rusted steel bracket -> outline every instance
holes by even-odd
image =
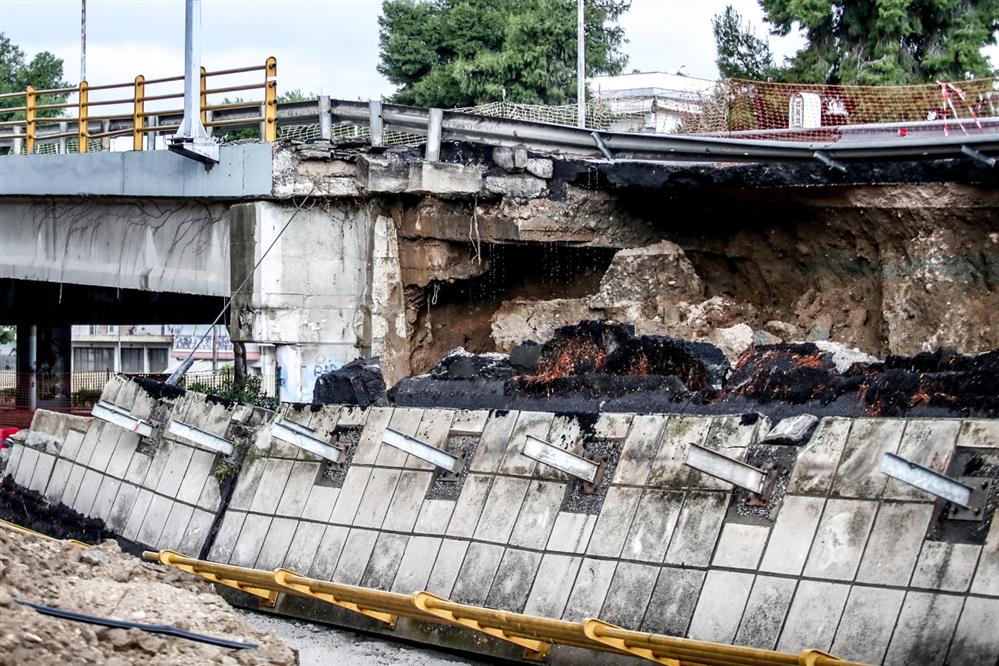
[[[339,598],[334,593],[314,590],[311,586],[290,582],[289,577],[302,577],[298,573],[285,569],[274,569],[273,575],[276,584],[298,595],[317,599],[374,619],[383,624],[386,628],[394,629],[398,616],[387,612],[383,612],[362,608],[355,603]]]
[[[252,595],[259,598],[263,607],[273,608],[276,604],[278,591],[257,586],[251,583],[230,578],[214,573],[200,570],[193,566],[176,562],[175,558],[185,558],[182,554],[167,550],[163,550],[158,553],[158,558],[161,563],[196,575],[210,582],[227,586]]]
[[[681,666],[680,660],[659,656],[652,649],[629,646],[624,639],[601,635],[600,628],[621,629],[616,626],[598,619],[587,619],[582,621],[584,633],[590,640],[612,647],[616,650],[667,666]]]

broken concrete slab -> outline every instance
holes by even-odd
[[[785,445],[800,445],[808,442],[819,421],[818,417],[810,414],[803,414],[782,419],[763,439],[763,443]]]

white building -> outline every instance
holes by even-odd
[[[678,130],[684,119],[699,114],[705,101],[711,97],[716,87],[716,81],[663,72],[643,72],[612,76],[596,76],[588,79],[588,86],[598,112],[602,111],[615,117],[609,129],[616,131],[670,133]]]

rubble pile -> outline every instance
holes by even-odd
[[[999,349],[972,357],[945,350],[913,356],[890,356],[884,361],[829,343],[779,343],[749,347],[731,368],[724,353],[713,344],[652,335],[636,335],[633,326],[611,321],[587,321],[557,329],[551,339],[539,346],[532,342],[513,348],[509,357],[502,354],[473,355],[460,348],[451,352],[427,374],[403,379],[389,393],[397,405],[591,412],[602,411],[689,411],[706,412],[757,411],[782,416],[805,412],[854,416],[943,415],[999,416]]]
[[[122,553],[113,540],[85,549],[64,541],[53,541],[0,529],[0,666],[31,664],[104,664],[108,666],[179,664],[282,665],[298,664],[297,654],[272,633],[254,629],[239,619],[231,607],[196,577],[178,570],[148,563]],[[60,609],[132,622],[168,625],[198,633],[258,645],[249,649],[228,649],[186,639],[149,633],[136,629],[110,628],[43,615],[28,607],[15,602],[15,598]]]
[[[334,404],[355,405],[363,407],[387,405],[386,386],[377,357],[355,360],[337,369],[319,376],[315,383],[313,401],[320,404]]]

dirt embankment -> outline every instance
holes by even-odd
[[[190,574],[148,563],[122,553],[113,540],[86,549],[64,542],[15,533],[0,527],[0,666],[36,664],[175,665],[289,665],[298,663],[297,654],[272,633],[254,629],[239,619],[231,607],[208,586]],[[109,628],[42,615],[31,608],[17,603],[15,598],[65,610],[133,622],[168,625],[198,633],[258,645],[254,648],[238,650],[213,646],[181,638],[154,634],[134,629]]]

